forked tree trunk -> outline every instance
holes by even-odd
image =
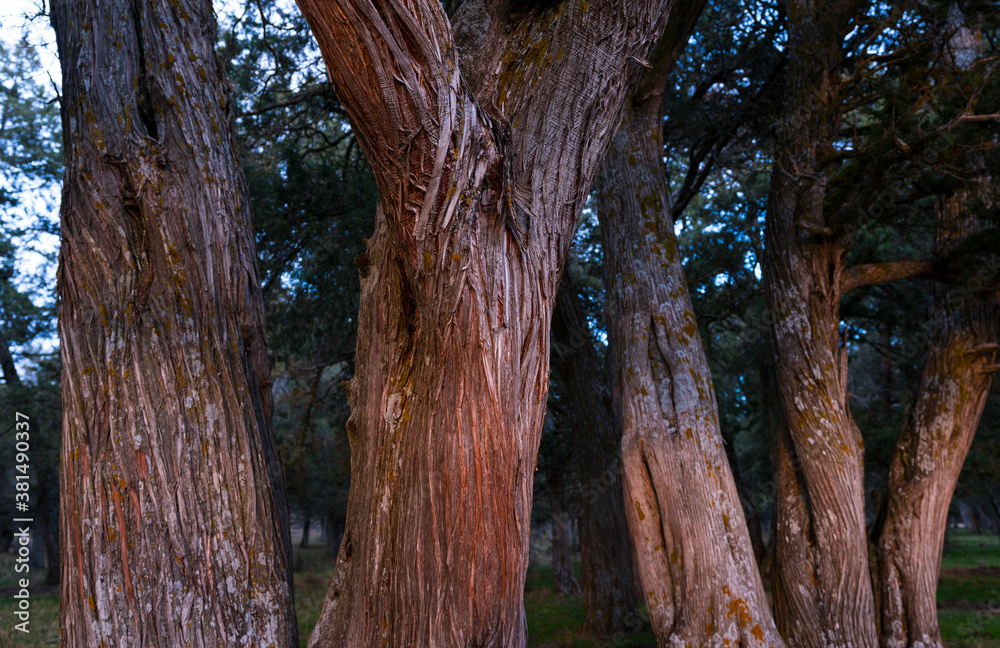
[[[939,648],[943,646],[937,620],[936,594],[949,508],[961,469],[976,431],[993,378],[1000,334],[1000,297],[996,290],[982,292],[982,285],[996,284],[996,255],[988,255],[989,261],[982,263],[979,275],[952,288],[938,290],[933,299],[932,336],[918,390],[900,432],[889,473],[885,519],[878,542],[882,643],[886,648]],[[939,250],[946,253],[964,241],[970,240],[989,226],[974,215],[996,201],[987,196],[993,190],[982,177],[970,187],[962,188],[942,200],[939,210]]]
[[[347,385],[352,411],[347,427],[352,449],[352,477],[346,530],[332,585],[309,645],[365,647],[399,646],[518,647],[526,645],[523,592],[527,564],[532,480],[547,395],[549,326],[560,271],[578,216],[633,79],[664,25],[668,1],[580,3],[464,3],[454,19],[454,35],[439,3],[433,0],[298,0],[324,54],[335,87],[374,170],[380,194],[375,230],[363,258],[356,375]]]
[[[287,648],[298,645],[290,566],[290,542],[282,471],[271,427],[271,395],[255,249],[246,189],[232,137],[228,84],[215,54],[215,19],[210,2],[194,0],[59,0],[51,5],[63,73],[62,98],[66,169],[63,193],[59,284],[63,403],[60,532],[62,563],[60,645],[68,647],[212,647],[252,644]]]
[[[773,575],[777,623],[790,645],[799,648],[873,648],[878,642],[865,527],[862,441],[850,414],[846,389],[847,357],[839,338],[839,306],[846,253],[836,233],[826,227],[824,208],[828,168],[819,162],[835,136],[840,119],[839,90],[843,40],[859,4],[854,0],[821,3],[810,0],[791,0],[788,5],[789,67],[768,205],[764,278],[768,295],[781,408],[777,435],[776,558]]]
[[[625,116],[603,167],[597,195],[604,245],[608,327],[614,407],[622,427],[623,486],[631,539],[653,629],[660,646],[782,646],[759,575],[742,508],[723,445],[711,376],[686,286],[669,211],[662,157],[661,99],[658,93],[627,103]]]
[[[633,629],[636,607],[632,559],[621,484],[620,432],[615,425],[604,378],[605,373],[598,359],[579,293],[567,272],[560,285],[552,323],[552,363],[561,378],[581,488],[580,542],[581,550],[585,626],[601,636]]]

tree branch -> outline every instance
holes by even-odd
[[[911,278],[936,278],[934,262],[929,260],[902,260],[898,261],[858,265],[846,269],[841,279],[841,293],[845,294],[856,288]]]
[[[393,0],[377,2],[341,0],[299,0],[299,5],[320,45],[334,86],[374,170],[386,216],[402,224],[409,235],[419,239],[431,213],[443,197],[441,180],[449,152],[455,153],[452,135],[466,127],[475,130],[477,110],[457,71],[454,45],[445,12],[438,2]]]
[[[270,111],[298,104],[315,97],[327,95],[331,97],[335,97],[332,86],[325,82],[311,88],[295,93],[285,100],[276,102],[241,114],[242,117],[257,116]]]
[[[693,1],[675,3],[668,23],[658,43],[649,57],[649,68],[642,76],[635,94],[637,103],[655,96],[663,95],[665,84],[671,70],[683,51],[696,22],[708,0],[691,0]]]

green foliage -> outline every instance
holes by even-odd
[[[219,50],[235,88],[236,132],[253,208],[275,388],[274,426],[284,460],[290,505],[296,515],[316,519],[344,517],[351,456],[344,427],[350,411],[339,383],[352,374],[360,288],[355,258],[364,251],[366,237],[373,229],[377,195],[372,174],[330,86],[316,47],[301,15],[293,7],[264,1],[224,20]]]
[[[3,101],[0,111],[0,248],[0,342],[8,346],[21,346],[53,330],[53,310],[48,305],[54,304],[54,287],[47,278],[46,265],[52,261],[52,252],[40,244],[40,237],[55,232],[55,209],[45,201],[46,192],[52,193],[62,171],[61,132],[58,107],[53,97],[53,91],[38,81],[41,65],[37,52],[24,38],[11,46],[0,41],[0,91]]]
[[[10,417],[3,423],[12,429],[15,411],[29,416],[30,456],[30,513],[35,519],[35,540],[40,540],[43,533],[55,534],[58,524],[58,471],[61,430],[60,371],[58,357],[45,349],[54,331],[55,295],[49,272],[54,255],[50,247],[55,228],[55,208],[47,198],[55,195],[55,185],[62,173],[61,126],[53,90],[39,81],[41,66],[36,49],[23,38],[12,46],[0,42],[0,93],[4,98],[0,114],[0,322],[0,353],[10,361],[4,369],[4,385],[0,387],[0,410]],[[9,533],[14,512],[14,440],[11,434],[0,435],[0,516],[4,533]],[[40,541],[34,549],[40,558],[43,551]],[[38,584],[44,579],[33,573],[32,582]],[[53,569],[48,578],[56,579],[58,572]]]
[[[20,194],[59,180],[62,173],[61,129],[58,104],[54,101],[52,90],[38,81],[41,65],[36,49],[23,38],[12,46],[0,42],[0,94],[2,101],[0,112],[0,174],[4,184],[0,198],[6,201],[16,201]]]

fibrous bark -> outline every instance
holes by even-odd
[[[62,202],[59,283],[63,419],[60,528],[62,566],[60,641],[64,647],[216,647],[224,645],[298,646],[290,566],[290,541],[282,472],[270,422],[272,404],[254,238],[246,191],[230,126],[229,85],[215,54],[215,19],[210,2],[194,0],[77,0],[52,2],[52,15],[63,73],[62,98],[66,168]]]
[[[846,252],[841,240],[825,221],[824,206],[827,183],[835,167],[821,164],[836,134],[842,108],[839,99],[843,40],[860,3],[854,0],[826,3],[797,0],[788,3],[788,44],[790,55],[767,213],[764,279],[769,301],[781,406],[777,444],[776,550],[773,574],[777,622],[789,644],[798,648],[871,647],[877,646],[874,600],[869,572],[864,507],[862,440],[851,417],[846,389],[847,355],[839,340],[839,311]]]
[[[1000,331],[1000,293],[980,290],[984,284],[996,283],[997,255],[989,254],[980,267],[981,275],[951,287],[938,289],[932,300],[932,334],[918,390],[904,420],[890,467],[884,520],[878,541],[882,645],[888,648],[939,648],[943,646],[937,620],[937,587],[949,508],[960,473],[980,419],[994,375]],[[983,175],[940,201],[938,248],[943,255],[989,229],[990,225],[976,214],[995,203],[989,180]]]
[[[665,23],[669,1],[577,3],[464,2],[450,25],[440,5],[434,1],[300,0],[299,4],[317,38],[335,88],[373,168],[380,196],[374,233],[359,263],[362,274],[356,376],[346,384],[353,412],[347,426],[352,448],[352,477],[346,530],[333,581],[310,646],[523,646],[526,642],[523,606],[532,482],[548,386],[549,324],[561,267],[579,214],[632,82]]]
[[[724,449],[711,375],[685,282],[668,203],[662,157],[661,99],[657,94],[627,103],[625,116],[604,165],[597,193],[604,247],[608,329],[614,407],[622,429],[623,486],[631,540],[651,622],[660,646],[784,646],[773,620],[758,571],[741,504]]]
[[[614,423],[604,371],[598,359],[584,309],[572,278],[566,272],[560,285],[552,323],[552,365],[559,374],[564,391],[562,397],[571,431],[574,456],[580,478],[581,503],[580,532],[585,625],[592,632],[602,635],[633,629],[636,605],[631,549],[624,540],[628,535],[621,484],[620,447],[620,432]]]

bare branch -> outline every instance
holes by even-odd
[[[856,288],[911,278],[934,278],[935,265],[933,261],[927,260],[902,260],[898,261],[858,265],[847,269],[842,276],[841,283],[841,293],[845,294]]]

